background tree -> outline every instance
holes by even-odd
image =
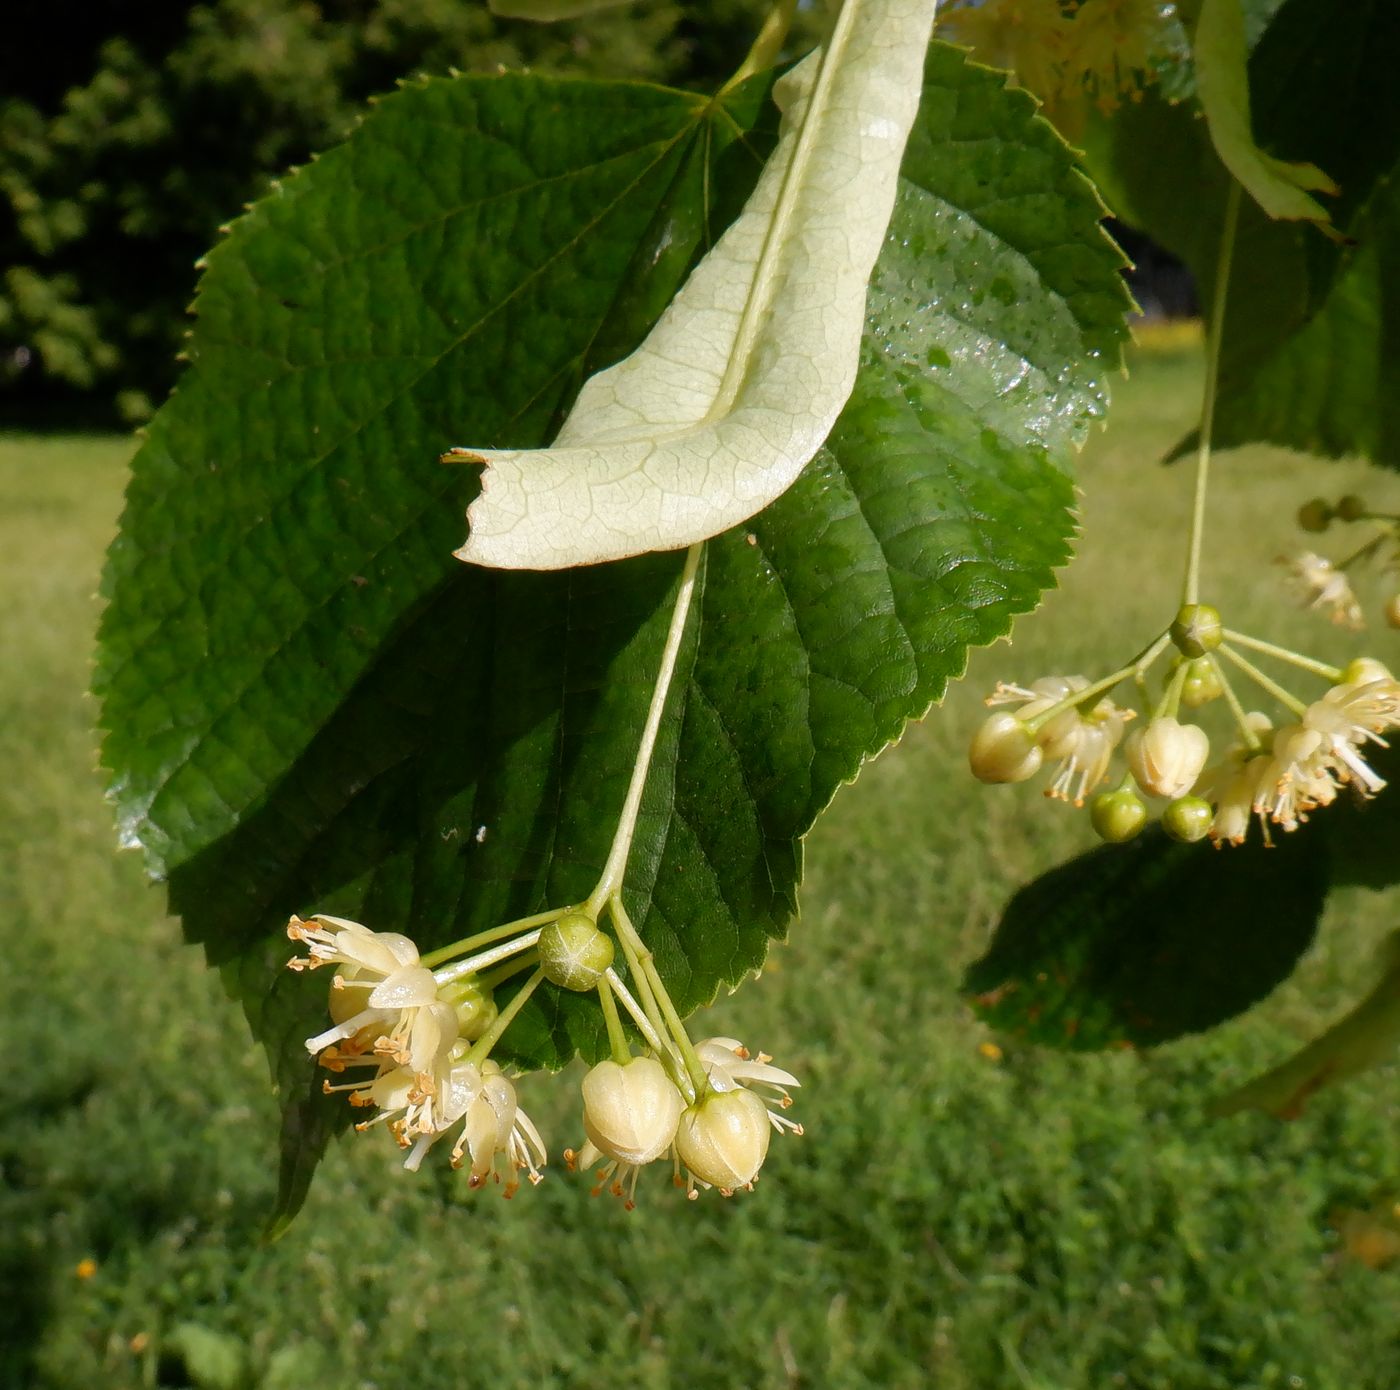
[[[476,0],[227,0],[197,6],[22,0],[10,18],[31,40],[0,54],[0,203],[10,216],[0,215],[0,397],[11,411],[19,400],[70,403],[81,392],[100,408],[139,421],[172,384],[198,257],[230,215],[265,191],[276,176],[347,134],[369,98],[413,73],[526,67],[555,72],[638,77],[681,86],[715,86],[750,40],[764,7],[755,0],[728,0],[703,7],[653,0],[577,22],[548,27],[498,19]]]

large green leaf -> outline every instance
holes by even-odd
[[[172,903],[237,991],[289,1097],[283,1140],[286,1203],[294,1204],[338,1110],[323,1109],[301,1044],[324,1010],[321,992],[282,970],[288,912],[328,909],[412,934],[425,948],[492,923],[586,895],[605,859],[664,634],[680,557],[667,554],[556,574],[487,573],[451,561],[467,481],[431,460],[461,436],[523,446],[544,440],[587,363],[610,360],[638,339],[680,275],[672,227],[698,248],[705,153],[720,144],[692,98],[648,88],[465,79],[415,88],[386,101],[352,138],[242,220],[209,261],[188,377],[136,461],[130,506],[109,569],[101,674],[108,764],[125,833],[170,880]],[[1032,606],[1068,552],[1071,452],[1104,402],[1103,374],[1115,364],[1126,299],[1095,196],[1029,98],[935,45],[904,186],[877,273],[858,386],[825,449],[778,504],[711,544],[642,812],[625,894],[680,1005],[689,1010],[757,966],[794,911],[802,836],[838,786],[936,699],[972,644],[989,642]],[[546,1066],[598,1050],[600,1027],[590,1002],[541,991],[505,1039],[518,1062]],[[625,324],[605,318],[620,292],[630,296]]]
[[[1253,354],[1248,369],[1223,377],[1214,440],[1219,448],[1263,440],[1329,457],[1361,454],[1378,463],[1400,468],[1400,401],[1394,387],[1400,376],[1400,177],[1400,170],[1378,187],[1369,205],[1351,227],[1355,245],[1347,265],[1331,283],[1320,307],[1297,330]],[[1195,447],[1193,435],[1182,447]]]
[[[1359,383],[1349,375],[1350,358],[1366,349],[1342,343],[1339,330],[1350,330],[1357,307],[1355,279],[1340,285],[1350,263],[1378,233],[1369,207],[1400,154],[1400,87],[1392,78],[1400,59],[1400,8],[1386,0],[1363,0],[1340,7],[1326,0],[1285,0],[1263,32],[1248,64],[1254,131],[1259,144],[1275,156],[1317,164],[1340,185],[1340,195],[1327,201],[1334,226],[1360,245],[1338,247],[1310,226],[1271,221],[1247,198],[1240,214],[1222,347],[1215,439],[1225,445],[1261,438],[1323,452],[1364,451],[1381,460],[1395,452],[1361,407],[1378,363],[1362,362]],[[1228,180],[1193,102],[1170,104],[1151,93],[1096,124],[1085,136],[1090,166],[1115,212],[1181,257],[1196,275],[1203,304],[1212,301]],[[1344,401],[1318,403],[1316,386],[1325,379],[1337,384]],[[1305,401],[1295,411],[1292,394],[1302,374],[1309,377]]]
[[[1218,851],[1206,844],[1175,844],[1155,827],[1128,845],[1102,846],[1044,875],[1019,891],[1008,905],[987,952],[968,969],[962,987],[979,1013],[994,1026],[1037,1043],[1069,1050],[1095,1050],[1113,1046],[1153,1046],[1215,1025],[1257,1002],[1287,976],[1314,935],[1328,883],[1325,837],[1310,828],[1277,838],[1272,850],[1255,837],[1242,846]]]

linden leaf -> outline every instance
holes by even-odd
[[[1383,951],[1383,973],[1379,982],[1363,1001],[1319,1037],[1283,1063],[1216,1102],[1211,1108],[1212,1115],[1227,1116],[1252,1107],[1286,1120],[1300,1115],[1308,1099],[1323,1087],[1347,1079],[1388,1061],[1400,1046],[1400,931],[1389,936]]]
[[[917,111],[934,5],[927,0],[847,0],[828,46],[794,69],[774,90],[785,117],[779,143],[748,203],[635,354],[588,381],[552,447],[535,450],[457,449],[448,456],[486,464],[481,493],[468,510],[469,534],[458,558],[498,569],[558,569],[682,547],[716,535],[752,516],[785,492],[823,443],[853,388],[865,315],[866,288],[893,208],[901,156]]]
[[[1245,23],[1239,0],[1202,0],[1192,37],[1198,95],[1207,118],[1211,139],[1223,163],[1271,218],[1329,223],[1329,212],[1304,190],[1339,193],[1333,180],[1311,163],[1280,160],[1260,150],[1252,134]]]

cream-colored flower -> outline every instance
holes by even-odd
[[[305,921],[293,915],[287,927],[288,937],[309,947],[307,957],[289,960],[289,968],[302,971],[325,965],[337,965],[328,1003],[334,1026],[306,1040],[305,1047],[333,1070],[340,1070],[346,1060],[369,1049],[417,1072],[424,1071],[444,1046],[457,1038],[456,1011],[441,1002],[433,973],[421,964],[415,943],[401,934],[375,932],[354,921],[319,915]]]
[[[571,1168],[589,1169],[598,1163],[596,1196],[607,1186],[614,1196],[623,1197],[629,1210],[635,1206],[635,1188],[641,1169],[672,1149],[685,1101],[672,1078],[656,1057],[634,1057],[624,1065],[607,1060],[591,1068],[583,1081],[583,1118],[587,1141],[580,1151],[566,1150],[565,1159]]]
[[[1334,761],[1321,734],[1300,722],[1280,727],[1275,736],[1269,765],[1261,771],[1252,809],[1289,833],[1306,820],[1310,811],[1331,804],[1336,798],[1339,782]]]
[[[804,1133],[801,1125],[787,1118],[785,1112],[794,1104],[788,1089],[800,1087],[801,1083],[790,1073],[772,1065],[772,1058],[766,1053],[753,1054],[738,1040],[725,1037],[713,1037],[700,1042],[695,1050],[708,1078],[710,1089],[717,1091],[752,1089],[765,1104],[772,1128],[778,1132]]]
[[[1258,753],[1241,761],[1229,777],[1220,783],[1217,795],[1211,798],[1215,806],[1215,814],[1208,833],[1213,843],[1218,846],[1223,843],[1237,845],[1245,842],[1261,788],[1262,780],[1270,771],[1273,762],[1266,753]]]
[[[715,1036],[703,1041],[694,1049],[707,1077],[706,1091],[682,1114],[676,1135],[677,1183],[681,1183],[680,1168],[684,1165],[687,1196],[695,1199],[698,1188],[716,1187],[727,1197],[739,1188],[751,1188],[764,1161],[772,1132],[802,1135],[803,1128],[784,1114],[793,1102],[788,1090],[801,1084],[791,1073],[773,1066],[771,1057],[763,1053],[753,1054],[736,1039]]]
[[[717,1188],[727,1197],[740,1188],[751,1188],[765,1160],[772,1132],[770,1114],[760,1097],[743,1087],[726,1091],[709,1090],[682,1114],[676,1137],[676,1152],[688,1175],[688,1195],[694,1197],[696,1184]]]
[[[584,1129],[591,1144],[602,1153],[625,1164],[640,1166],[652,1162],[670,1148],[685,1101],[673,1081],[657,1058],[636,1056],[624,1065],[611,1061],[600,1062],[587,1073],[582,1084]]]
[[[1369,743],[1388,746],[1381,734],[1400,726],[1400,684],[1388,677],[1362,683],[1340,683],[1307,708],[1302,725],[1321,739],[1321,749],[1312,756],[1330,764],[1332,773],[1340,783],[1352,784],[1363,796],[1375,795],[1386,783],[1366,762],[1359,750]]]
[[[1306,607],[1324,612],[1334,624],[1356,631],[1365,628],[1364,613],[1345,572],[1337,568],[1332,561],[1314,552],[1306,551],[1287,557],[1280,557],[1278,562],[1285,567],[1288,582]]]
[[[1192,791],[1215,806],[1215,815],[1208,834],[1217,848],[1223,843],[1236,845],[1245,842],[1263,779],[1273,766],[1270,752],[1274,736],[1272,721],[1262,712],[1254,711],[1244,716],[1254,739],[1248,744],[1240,738],[1228,746],[1220,759],[1203,770]],[[1268,838],[1267,821],[1261,816],[1266,842]]]
[[[1378,660],[1369,656],[1361,656],[1353,659],[1343,671],[1339,684],[1365,685],[1377,681],[1393,681],[1394,677],[1388,667]]]
[[[449,1121],[446,1108],[453,1053],[458,1044],[450,1007],[436,1003],[421,1012],[420,1033],[410,1064],[400,1064],[387,1055],[342,1055],[333,1071],[373,1069],[375,1074],[342,1084],[322,1083],[325,1093],[347,1092],[351,1106],[376,1109],[376,1115],[355,1125],[360,1133],[384,1123],[401,1148],[413,1150],[404,1166],[416,1170],[427,1147],[439,1136]],[[435,1029],[426,1025],[435,1021]]]
[[[1149,795],[1171,799],[1185,795],[1194,786],[1201,774],[1209,754],[1209,740],[1204,730],[1197,725],[1183,724],[1171,717],[1158,717],[1130,735],[1125,746],[1125,756],[1129,767],[1142,790]]]
[[[519,1106],[515,1085],[490,1059],[479,1066],[462,1060],[451,1067],[443,1107],[445,1129],[461,1120],[462,1130],[452,1150],[452,1165],[459,1168],[467,1161],[470,1187],[479,1188],[489,1180],[501,1181],[500,1167],[508,1170],[503,1195],[510,1198],[518,1190],[522,1170],[534,1185],[542,1180],[541,1168],[547,1163],[547,1153],[537,1127]]]
[[[977,729],[969,749],[969,765],[973,775],[983,782],[995,784],[1025,781],[1038,772],[1043,762],[1043,754],[1031,732],[1017,716],[1007,712],[990,714]]]
[[[1103,781],[1132,712],[1116,705],[1104,695],[1084,714],[1073,704],[1049,718],[1032,736],[1043,759],[1058,763],[1045,794],[1082,805],[1088,793]],[[1037,679],[1029,688],[1000,682],[986,702],[989,706],[1021,704],[1015,715],[1003,714],[1000,719],[1018,721],[1023,727],[1090,684],[1082,675],[1053,675]],[[982,780],[1024,780],[1038,769],[1028,761],[1018,776]],[[978,736],[990,737],[992,723],[999,716],[991,716]]]

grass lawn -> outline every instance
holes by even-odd
[[[776,1143],[756,1194],[686,1204],[657,1177],[631,1215],[561,1171],[507,1204],[432,1163],[412,1179],[383,1134],[341,1144],[329,1157],[297,1225],[275,1246],[259,1243],[275,1177],[276,1110],[241,1017],[167,918],[134,857],[116,854],[96,773],[87,680],[100,556],[115,527],[130,444],[118,439],[0,436],[0,899],[12,992],[0,1017],[10,1096],[0,1128],[0,1387],[189,1385],[304,1390],[571,1386],[738,1390],[750,1387],[935,1387],[939,1390],[1245,1390],[1392,1390],[1400,1376],[1400,1266],[1377,1271],[1349,1255],[1333,1227],[1337,1211],[1400,1195],[1400,1074],[1393,1065],[1316,1099],[1301,1121],[1206,1120],[1204,1102],[1284,1056],[1365,992],[1373,950],[1396,921],[1400,893],[1341,893],[1297,977],[1241,1021],[1151,1054],[1066,1057],[990,1041],[955,995],[955,983],[1017,884],[1092,841],[1085,817],[1044,802],[1034,788],[979,788],[965,770],[963,747],[994,680],[1112,669],[1160,626],[1174,601],[1189,478],[1155,461],[1191,419],[1200,380],[1196,352],[1139,356],[1108,431],[1086,453],[1083,556],[1013,642],[980,654],[942,707],[841,795],[809,840],[803,918],[757,983],[715,1008],[705,1031],[737,1033],[801,1075],[805,1139]],[[1353,640],[1282,601],[1272,556],[1297,539],[1291,514],[1313,492],[1395,491],[1354,464],[1323,466],[1263,448],[1223,457],[1207,543],[1207,593],[1250,630],[1343,657]],[[557,1149],[579,1137],[572,1085],[523,1083],[523,1098]],[[1369,649],[1394,664],[1397,634],[1379,629]]]

